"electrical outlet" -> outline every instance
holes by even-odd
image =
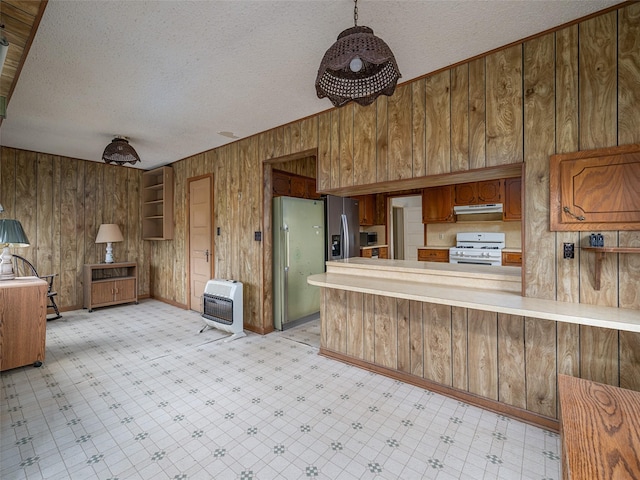
[[[217,236],[220,236],[221,234],[221,228],[219,227],[217,227],[216,232],[217,232]]]
[[[564,243],[563,245],[564,249],[563,258],[566,259],[573,259],[574,257],[574,243]]]
[[[262,239],[262,232],[260,231],[255,231],[254,234],[254,240],[257,241],[261,241]]]
[[[440,233],[439,235],[439,239],[442,240],[444,238],[444,234]]]

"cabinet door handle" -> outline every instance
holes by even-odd
[[[564,206],[563,209],[563,211],[572,217],[578,220],[579,221],[584,221],[585,219],[585,217],[581,215],[578,216],[571,212],[569,208],[570,207]]]

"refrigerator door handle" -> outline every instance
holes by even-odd
[[[290,247],[289,228],[287,224],[286,223],[283,227],[284,235],[285,257],[286,262],[284,267],[284,271],[288,273],[290,266]]]
[[[343,236],[343,251],[342,258],[345,259],[349,257],[350,248],[349,241],[349,231],[347,217],[345,214],[342,214],[341,217]]]
[[[289,245],[290,241],[289,233],[290,233],[288,225],[284,224],[282,229],[284,233],[285,264],[284,266],[283,281],[284,285],[283,292],[283,310],[282,314],[283,318],[283,324],[288,322],[289,318],[288,311],[288,274],[290,267],[290,253],[289,255],[290,247]]]

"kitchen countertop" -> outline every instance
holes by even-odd
[[[419,301],[556,321],[636,332],[640,332],[640,311],[634,310],[523,297],[518,292],[497,288],[510,285],[521,278],[521,269],[517,267],[495,267],[411,261],[370,259],[355,257],[350,259],[327,262],[327,273],[308,276],[308,283],[321,287],[345,290]]]
[[[481,281],[484,289],[521,293],[521,267],[511,267],[459,264],[389,259],[377,259],[358,257],[353,257],[346,260],[326,261],[327,273],[358,276],[364,279],[378,278],[391,281],[395,280],[403,282],[431,283],[441,286],[464,286],[472,288]]]

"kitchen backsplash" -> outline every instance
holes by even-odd
[[[439,224],[427,224],[427,246],[445,246],[447,247],[456,245],[456,234],[460,232],[500,232],[505,233],[506,241],[506,248],[521,249],[522,244],[521,229],[521,222],[483,221],[476,222],[462,222],[447,224],[443,223]]]

